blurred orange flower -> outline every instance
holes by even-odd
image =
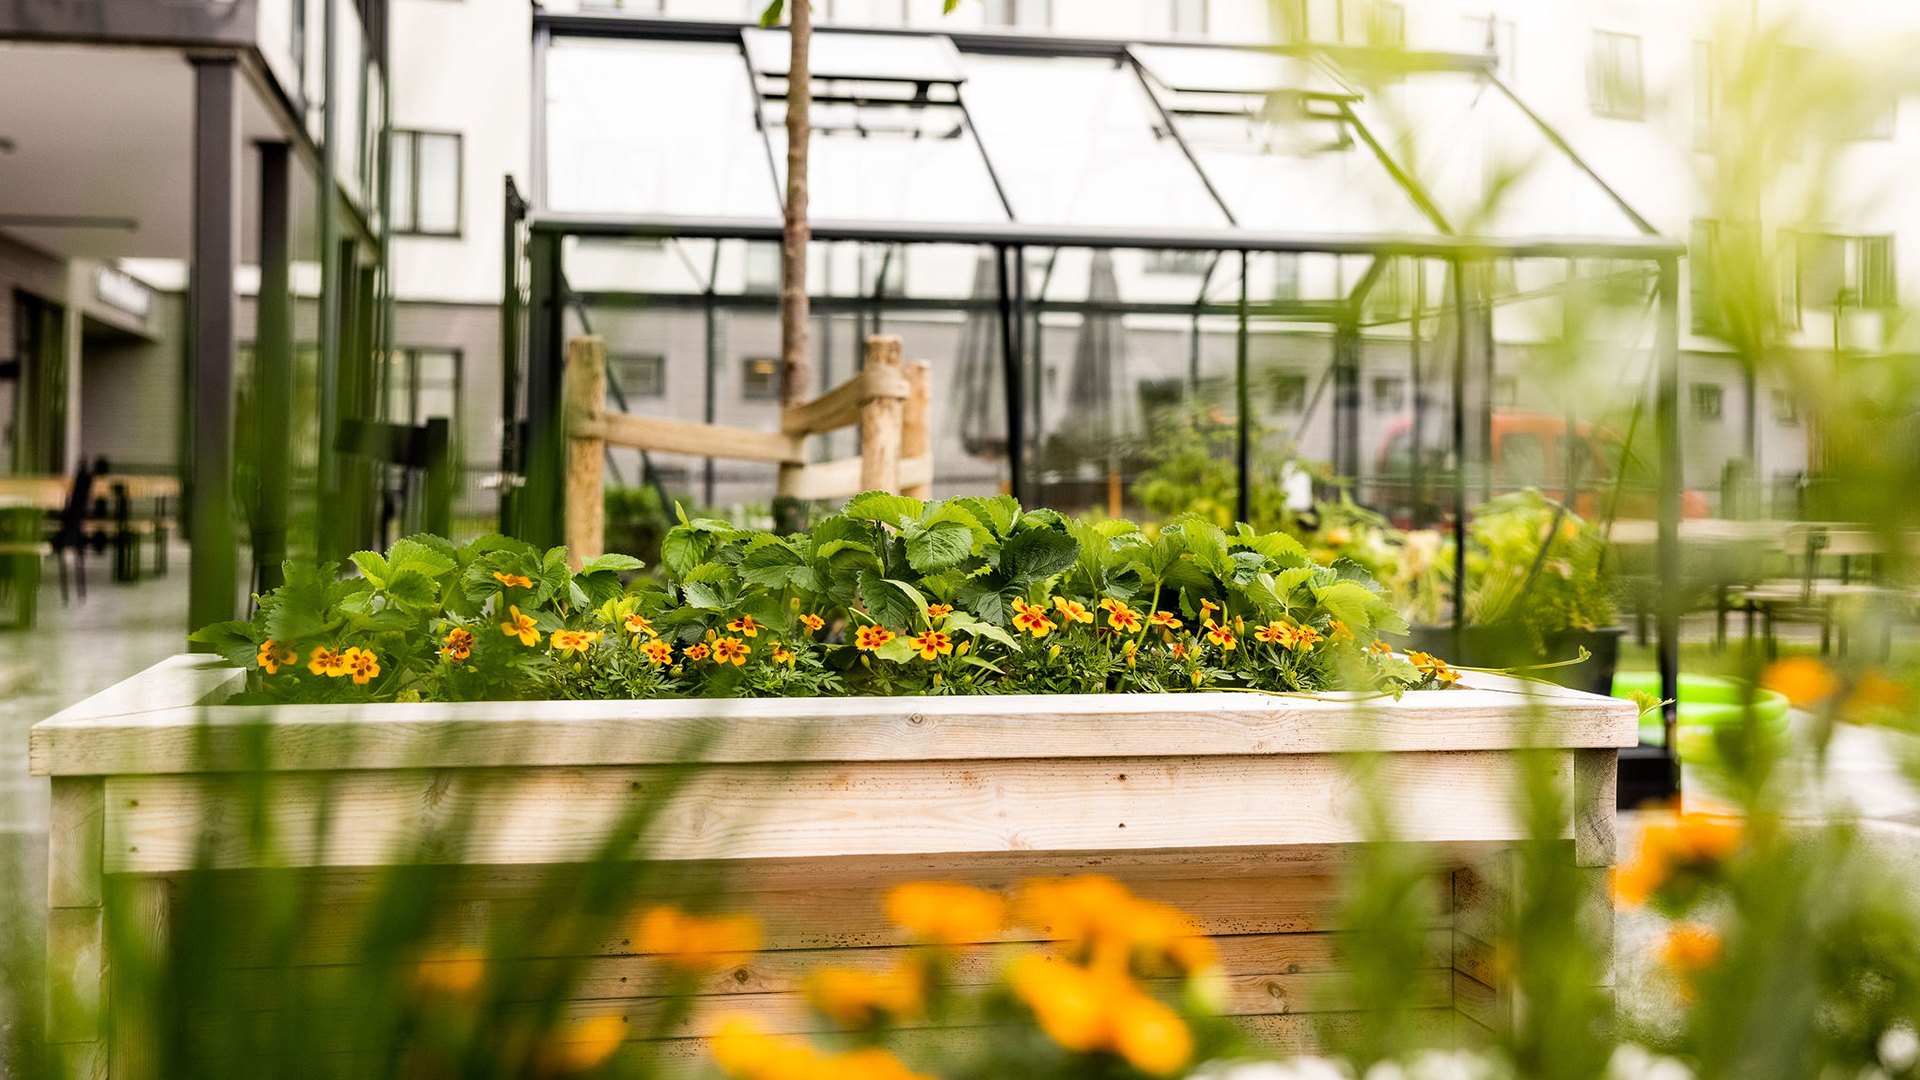
[[[544,1057],[552,1070],[564,1075],[588,1072],[603,1064],[620,1046],[625,1039],[628,1027],[621,1016],[601,1015],[567,1025],[550,1040]]]
[[[877,972],[837,968],[827,968],[816,971],[807,979],[806,1000],[843,1028],[864,1028],[884,1020],[916,1017],[925,1010],[925,987],[921,969],[910,964],[902,964],[889,970]]]
[[[885,899],[885,910],[890,921],[926,941],[942,945],[959,945],[993,940],[1003,929],[1007,905],[999,894],[953,882],[930,881],[903,884],[890,890]]]
[[[725,965],[740,954],[757,951],[760,941],[759,921],[749,915],[700,916],[683,912],[674,907],[662,905],[651,908],[643,914],[634,932],[637,951],[655,955],[668,964],[689,972],[709,971]]]
[[[1624,906],[1637,906],[1645,903],[1679,871],[1710,868],[1726,860],[1737,850],[1743,835],[1742,827],[1736,821],[1699,814],[1686,814],[1651,820],[1642,830],[1634,858],[1626,865],[1616,868],[1613,877],[1613,890],[1616,902]]]
[[[475,948],[452,948],[438,951],[423,958],[416,967],[413,976],[413,985],[423,992],[458,996],[468,994],[478,988],[485,974],[484,956]]]
[[[1761,682],[1764,687],[1782,693],[1793,705],[1803,707],[1819,703],[1830,697],[1839,688],[1839,680],[1825,664],[1813,657],[1790,657],[1771,664],[1763,674]]]
[[[1184,1021],[1169,1007],[1145,994],[1125,973],[1092,970],[1061,960],[1030,953],[1013,962],[1009,975],[1015,994],[1033,1011],[1040,1028],[1057,1044],[1073,1052],[1105,1050],[1117,1053],[1139,1070],[1157,1076],[1173,1075],[1193,1054],[1193,1038]]]

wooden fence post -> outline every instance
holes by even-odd
[[[906,364],[909,392],[904,404],[900,455],[903,460],[923,458],[931,462],[932,446],[930,419],[931,366],[929,361],[921,360]],[[910,497],[926,500],[932,498],[932,484],[928,481],[904,485],[899,493]]]
[[[605,445],[603,438],[583,431],[586,421],[603,410],[606,390],[606,362],[604,341],[597,336],[576,337],[569,341],[563,388],[567,441],[565,496],[565,542],[570,566],[577,571],[586,560],[604,553],[604,467]]]
[[[863,400],[860,411],[861,449],[860,487],[864,491],[881,490],[899,492],[899,468],[902,445],[904,401],[896,397],[874,397]],[[900,338],[887,335],[870,335],[865,342],[865,368],[871,369],[882,366],[898,367],[902,362],[902,343]]]

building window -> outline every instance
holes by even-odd
[[[1148,274],[1198,276],[1206,273],[1214,253],[1199,251],[1159,249],[1147,249],[1145,253],[1144,272]]]
[[[613,354],[608,357],[608,374],[612,385],[619,387],[619,394],[628,400],[643,398],[659,398],[665,395],[665,358],[658,354]]]
[[[743,370],[742,397],[747,400],[760,401],[774,401],[779,399],[781,361],[776,358],[751,358],[744,361]]]
[[[1034,29],[1051,29],[1053,24],[1052,0],[987,0],[986,7],[988,25]]]
[[[1401,3],[1379,0],[1374,5],[1368,31],[1369,43],[1377,47],[1400,48],[1406,45],[1405,5]]]
[[[434,236],[457,236],[461,234],[463,137],[456,133],[395,130],[392,137],[392,228],[395,233]]]
[[[1379,414],[1393,414],[1404,410],[1406,401],[1406,378],[1398,376],[1377,376],[1372,379],[1372,411]]]
[[[1638,36],[1595,30],[1589,70],[1589,91],[1592,110],[1598,116],[1637,120],[1644,118],[1645,98],[1641,54],[1641,40]]]
[[[1178,36],[1204,36],[1209,30],[1209,0],[1149,0],[1147,33],[1155,35]]]
[[[398,425],[419,426],[434,418],[445,418],[449,421],[450,441],[456,455],[460,453],[463,403],[463,353],[456,349],[425,347],[402,347],[389,352],[386,375],[387,420]]]
[[[1772,411],[1774,421],[1783,426],[1798,426],[1800,422],[1800,413],[1797,400],[1790,391],[1776,389],[1771,391]]]
[[[1714,69],[1715,53],[1713,43],[1697,40],[1694,44],[1693,129],[1693,141],[1696,150],[1705,151],[1711,149],[1713,124],[1718,104],[1718,80]]]
[[[1307,376],[1302,372],[1283,370],[1271,374],[1272,402],[1274,410],[1282,413],[1299,414],[1305,410],[1307,390]]]
[[[1300,274],[1301,258],[1298,253],[1283,253],[1274,255],[1274,272],[1272,298],[1277,304],[1300,300]]]
[[[1724,388],[1717,383],[1692,383],[1690,389],[1690,396],[1693,416],[1696,420],[1718,422],[1723,418],[1724,398]]]
[[[775,242],[748,242],[746,249],[744,291],[753,294],[770,294],[779,292],[781,284],[782,246]]]
[[[1783,283],[1783,307],[1797,326],[1797,312],[1804,308],[1829,309],[1836,307],[1888,309],[1898,302],[1892,236],[1848,236],[1799,232],[1783,238],[1791,245],[1790,272]]]

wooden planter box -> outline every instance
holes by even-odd
[[[768,949],[709,988],[793,1031],[813,1025],[796,992],[800,973],[833,948],[875,963],[901,943],[879,912],[880,893],[893,881],[942,877],[1004,888],[1027,876],[1099,871],[1187,910],[1218,939],[1233,989],[1230,1011],[1274,1044],[1301,1047],[1311,1037],[1313,997],[1335,961],[1327,916],[1335,862],[1363,836],[1345,751],[1380,748],[1404,839],[1434,845],[1454,874],[1454,909],[1434,912],[1428,1010],[1418,1018],[1448,1032],[1498,1026],[1511,1003],[1498,991],[1472,902],[1502,893],[1486,870],[1524,832],[1516,817],[1516,753],[1529,717],[1576,793],[1564,831],[1570,859],[1591,870],[1590,915],[1610,926],[1603,871],[1613,860],[1615,752],[1637,742],[1636,707],[1622,701],[1476,674],[1464,688],[1355,703],[1246,694],[289,706],[261,709],[219,705],[244,675],[210,657],[176,656],[36,726],[31,733],[31,770],[52,777],[49,949],[53,984],[94,1001],[106,995],[102,908],[108,878],[122,877],[157,939],[165,936],[171,881],[193,866],[205,839],[219,867],[248,867],[243,815],[224,813],[216,762],[239,762],[249,727],[262,734],[281,833],[280,864],[315,868],[316,887],[338,892],[329,913],[367,903],[367,880],[424,830],[464,820],[475,827],[461,860],[486,867],[484,884],[442,932],[447,943],[481,944],[488,919],[527,918],[534,875],[590,858],[608,828],[671,776],[692,745],[708,763],[672,797],[648,854],[661,859],[720,860],[734,867],[727,903],[765,918]],[[54,1017],[53,1039],[102,1074],[125,1075],[129,1051],[85,1009]],[[626,941],[605,942],[577,1014],[633,1012],[623,973],[643,964]],[[311,964],[351,963],[346,937],[316,925]],[[699,1009],[680,1035],[703,1036],[710,1011]]]

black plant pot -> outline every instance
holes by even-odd
[[[1583,663],[1528,673],[1570,688],[1603,695],[1611,694],[1624,627],[1564,631],[1547,637],[1544,651],[1536,649],[1525,630],[1515,627],[1465,627],[1460,630],[1457,645],[1451,627],[1423,626],[1411,630],[1407,647],[1434,654],[1453,665],[1480,668],[1515,668],[1570,660],[1578,656],[1582,646],[1592,655]]]

